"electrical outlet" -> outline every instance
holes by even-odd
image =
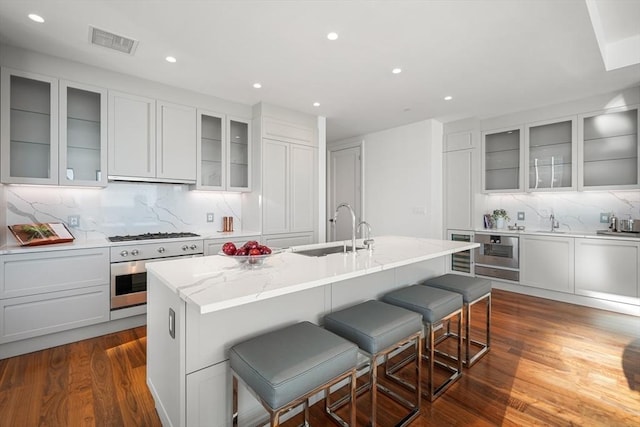
[[[206,214],[207,222],[210,223],[214,222],[214,213],[208,213]]]
[[[609,213],[601,213],[600,216],[600,223],[609,223],[610,221],[610,217]]]
[[[78,215],[72,215],[68,216],[68,225],[73,228],[76,228],[80,226],[80,216]]]
[[[525,212],[520,212],[522,211],[518,212],[517,213],[517,220],[521,220],[519,221],[525,220]]]

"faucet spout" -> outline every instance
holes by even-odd
[[[360,236],[364,238],[363,243],[367,248],[367,249],[371,250],[373,247],[374,241],[371,237],[372,229],[370,225],[367,221],[361,221],[358,225],[357,230],[360,231],[361,227],[364,227],[365,231],[364,236]]]
[[[351,214],[352,224],[352,251],[355,255],[356,251],[356,218],[355,213],[351,206],[347,203],[340,203],[336,208],[334,215],[334,223],[337,219],[338,211],[342,208],[347,208]]]

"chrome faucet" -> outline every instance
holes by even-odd
[[[559,221],[555,219],[555,218],[554,214],[551,214],[550,217],[551,226],[551,230],[549,231],[554,232],[556,228],[557,230],[559,227]]]
[[[360,231],[360,228],[364,226],[365,227],[365,231],[363,243],[367,248],[370,251],[373,247],[374,241],[371,237],[371,234],[372,230],[370,224],[366,221],[361,221],[358,225],[357,230]]]
[[[335,223],[337,220],[338,211],[344,207],[350,211],[352,219],[352,251],[355,255],[356,251],[356,218],[355,213],[352,208],[348,203],[342,203],[337,206],[335,211],[334,216],[331,221]],[[345,250],[346,253],[346,247]]]

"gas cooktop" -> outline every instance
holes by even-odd
[[[112,242],[137,241],[147,240],[164,239],[178,238],[195,237],[200,237],[200,235],[190,232],[174,232],[170,233],[147,233],[136,235],[112,236],[107,238]]]

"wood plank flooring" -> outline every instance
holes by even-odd
[[[640,318],[502,291],[493,290],[492,351],[470,369],[466,369],[462,378],[434,403],[423,402],[421,415],[411,426],[524,426],[533,425],[640,426]],[[160,426],[145,380],[145,327],[125,331],[0,361],[0,427],[58,426]],[[379,416],[382,425],[390,425],[401,416],[400,409],[387,398],[379,398]],[[312,408],[312,426],[334,426],[325,419],[317,405]],[[367,410],[366,394],[357,401],[359,410]],[[360,414],[359,421],[364,425],[366,417]]]

